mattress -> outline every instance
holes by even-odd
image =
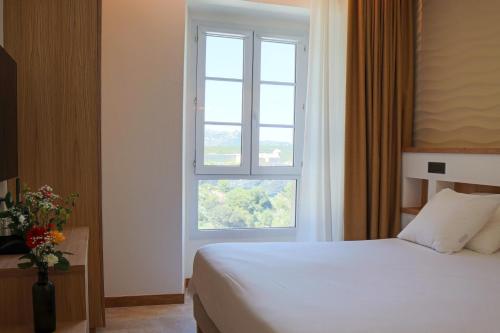
[[[500,253],[488,256],[466,250],[453,255],[444,255],[422,246],[396,239],[385,240],[330,243],[270,243],[218,244],[206,246],[199,250],[195,258],[191,288],[198,296],[207,314],[222,333],[395,333],[469,333],[473,332],[500,333]]]

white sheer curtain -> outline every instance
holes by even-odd
[[[298,241],[334,241],[343,239],[344,154],[345,136],[346,69],[348,0],[312,0],[310,32],[310,38],[308,94],[304,148],[304,162],[299,211],[298,234]]]

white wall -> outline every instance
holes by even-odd
[[[216,22],[222,22],[250,27],[255,27],[257,23],[260,28],[294,34],[307,36],[309,28],[308,11],[303,8],[280,6],[270,6],[266,4],[254,4],[250,6],[238,7],[235,2],[230,6],[199,3],[190,7],[189,16],[189,21]],[[248,230],[240,231],[208,232],[205,237],[193,231],[194,219],[192,212],[192,205],[185,206],[185,244],[184,265],[185,277],[189,278],[192,274],[192,266],[195,254],[200,247],[211,243],[234,242],[296,241],[295,230]],[[195,113],[189,101],[194,100],[196,83],[196,44],[194,40],[195,31],[193,30],[194,26],[190,23],[188,30],[186,57],[187,68],[186,77],[186,108],[184,116],[184,150],[186,162],[184,172],[186,183],[184,189],[185,201],[190,202],[194,190],[189,186],[193,181],[194,170],[192,163],[194,159],[194,137]],[[265,2],[282,3],[286,1],[270,0]]]
[[[105,290],[106,297],[181,293],[183,289],[182,254],[182,129],[184,53],[185,33],[185,0],[103,0],[102,49],[102,135],[103,221]]]
[[[209,13],[216,16],[221,14],[223,19],[231,19],[238,22],[240,18],[247,22],[250,15],[256,15],[259,24],[272,23],[275,19],[279,21],[283,18],[288,21],[293,20],[307,21],[309,17],[309,12],[310,0],[188,0],[190,11]],[[255,16],[251,20],[251,22],[256,22]]]

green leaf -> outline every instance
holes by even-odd
[[[18,259],[21,260],[26,259],[32,261],[33,261],[33,255],[31,254],[26,254],[22,256]]]
[[[18,263],[18,268],[23,269],[27,269],[33,267],[33,262],[31,261],[27,262]]]
[[[13,207],[14,203],[12,199],[12,195],[11,192],[8,192],[5,197],[5,203],[7,208],[9,209]]]
[[[66,258],[62,257],[61,256],[59,263],[61,263],[68,264],[69,267],[69,263],[69,262]]]
[[[54,266],[55,269],[61,271],[68,271],[70,267],[70,264],[68,260],[64,258],[59,258],[59,262],[56,264]]]

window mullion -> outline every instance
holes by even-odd
[[[253,95],[252,102],[253,100],[252,115],[252,151],[251,153],[252,157],[251,174],[257,174],[257,170],[259,166],[259,130],[260,96],[260,84],[261,74],[260,70],[261,66],[261,60],[260,56],[261,52],[260,40],[260,36],[254,33],[253,48],[254,49],[253,56]]]
[[[252,153],[252,134],[253,90],[253,69],[254,53],[253,32],[249,32],[249,34],[245,40],[244,68],[243,87],[244,93],[242,125],[242,167],[245,174],[250,175],[251,173]]]

